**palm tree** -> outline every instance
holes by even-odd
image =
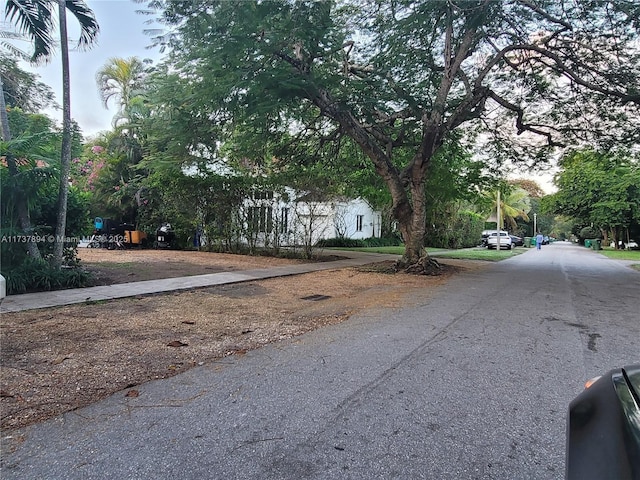
[[[143,61],[136,57],[131,57],[126,59],[113,57],[109,59],[105,65],[96,73],[96,80],[101,97],[105,108],[108,108],[109,101],[113,99],[119,104],[119,111],[114,118],[114,127],[119,121],[124,120],[127,124],[131,119],[131,110],[135,103],[134,101],[139,95],[141,91],[145,72],[145,66]]]
[[[518,187],[514,189],[510,189],[506,192],[501,189],[500,202],[500,216],[503,224],[498,226],[498,229],[502,229],[505,224],[511,230],[517,229],[517,224],[516,219],[520,218],[526,221],[529,221],[528,213],[531,209],[528,191]],[[498,190],[483,193],[487,207],[483,212],[490,215],[489,221],[497,220],[497,216]]]
[[[109,178],[132,185],[138,183],[139,179],[148,175],[147,171],[138,165],[142,158],[145,138],[140,127],[142,123],[149,115],[149,109],[145,96],[144,85],[146,70],[146,62],[136,57],[124,58],[113,57],[109,59],[96,75],[96,82],[106,109],[111,99],[118,107],[119,111],[115,114],[113,121],[114,133],[109,137],[108,147],[114,161],[110,162],[109,169],[105,170],[104,181]],[[131,219],[135,219],[139,201],[133,201],[139,197],[140,190],[132,196],[117,195],[120,206],[121,214]],[[112,201],[114,197],[113,190],[109,190],[108,203]],[[131,202],[128,206],[121,203],[124,198]]]
[[[66,14],[67,9],[76,17],[81,29],[78,48],[88,48],[95,42],[99,29],[94,13],[88,7],[83,0],[7,0],[6,15],[10,20],[15,20],[19,30],[33,40],[34,46],[33,63],[49,59],[55,46],[52,35],[54,21],[52,11],[54,6],[58,6],[58,16],[62,62],[63,88],[63,126],[60,171],[60,180],[53,263],[54,267],[61,267],[66,226],[67,203],[69,186],[68,182],[71,160],[71,121],[70,98],[69,51]]]

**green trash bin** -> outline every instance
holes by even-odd
[[[590,239],[585,239],[584,242],[584,246],[587,248],[591,248],[592,242],[594,240]]]
[[[532,238],[530,237],[524,237],[523,247],[529,248],[532,244],[531,242]]]
[[[592,248],[595,250],[602,250],[601,242],[603,242],[599,239],[594,239],[592,242]]]
[[[530,245],[531,247],[535,247],[536,245],[536,237],[531,237],[530,241]]]

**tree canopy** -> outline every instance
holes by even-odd
[[[454,131],[461,130],[466,141],[482,147],[482,151],[493,160],[509,157],[517,161],[536,161],[547,156],[550,150],[569,143],[596,140],[635,141],[638,136],[637,117],[640,104],[638,35],[640,5],[632,0],[575,2],[553,0],[345,2],[288,1],[284,0],[235,2],[205,0],[167,1],[153,1],[170,32],[156,39],[171,49],[167,65],[182,85],[182,103],[175,109],[214,123],[220,141],[239,125],[258,142],[265,136],[290,135],[291,141],[309,143],[308,137],[338,144],[346,137],[365,155],[390,192],[393,203],[392,211],[406,244],[405,260],[412,263],[421,255],[426,226],[426,183],[435,157]]]
[[[50,106],[55,106],[55,102],[52,101],[53,93],[50,87],[38,80],[38,76],[32,73],[23,70],[19,68],[16,60],[2,53],[0,56],[0,74],[2,78],[5,102],[8,107],[17,107],[26,112],[32,113],[36,113]]]
[[[638,231],[640,226],[640,166],[637,160],[625,155],[613,155],[590,150],[572,152],[564,157],[560,163],[561,170],[555,180],[558,192],[544,200],[543,206],[548,211],[575,219],[578,227],[592,226],[606,232],[610,231],[619,239],[629,229]]]

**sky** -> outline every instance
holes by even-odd
[[[105,65],[110,58],[115,57],[125,58],[136,56],[142,59],[150,58],[156,62],[162,57],[157,48],[151,49],[147,48],[151,43],[150,37],[144,34],[143,30],[154,27],[146,24],[150,17],[135,13],[146,5],[138,4],[130,0],[86,0],[87,4],[94,12],[100,28],[97,44],[90,50],[81,51],[71,50],[70,55],[71,97],[71,112],[74,119],[79,125],[86,138],[110,129],[112,120],[117,111],[116,107],[110,103],[109,110],[105,109],[99,94],[95,78],[96,72]],[[21,67],[38,75],[40,81],[51,87],[55,94],[55,99],[58,104],[62,104],[62,86],[61,57],[58,49],[48,65],[32,66],[26,62],[22,63]],[[70,40],[79,39],[79,28],[74,17],[69,14],[67,20]],[[44,113],[61,123],[62,115],[61,110],[48,110]],[[28,42],[22,45],[16,44],[23,50],[30,52]],[[4,12],[4,1],[0,1],[2,12]]]

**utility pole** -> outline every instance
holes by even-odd
[[[501,221],[500,200],[500,191],[498,188],[497,195],[497,246],[496,248],[498,252],[500,251],[501,247],[500,243],[501,239]]]

